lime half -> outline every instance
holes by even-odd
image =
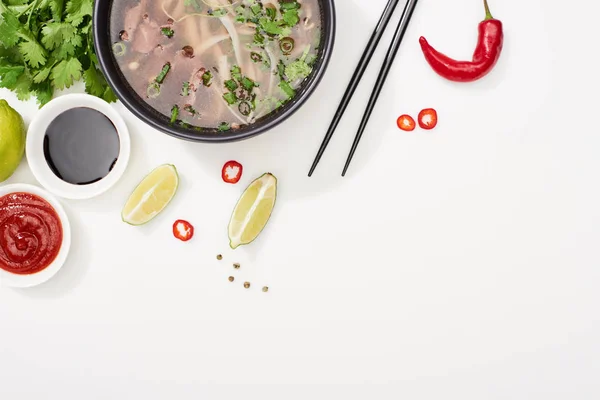
[[[128,199],[122,211],[122,218],[124,222],[135,226],[146,224],[159,214],[172,200],[178,188],[179,182],[179,177],[175,166],[170,164],[165,164],[156,168],[145,177],[138,185]]]
[[[250,243],[255,240],[265,227],[270,217],[275,204],[277,192],[277,179],[270,173],[266,173],[252,182],[245,190],[238,202],[232,214],[228,229],[230,244],[230,248],[235,249],[241,245],[245,245]]]

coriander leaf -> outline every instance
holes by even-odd
[[[33,87],[37,98],[37,102],[40,107],[52,100],[53,94],[53,89],[49,81],[45,81],[44,83],[40,84],[34,84]]]
[[[79,26],[83,21],[86,16],[92,16],[93,10],[93,0],[71,0],[67,3],[66,10],[68,15],[66,16],[65,20],[71,23],[75,26]]]
[[[56,59],[63,60],[67,59],[75,55],[76,47],[72,44],[74,43],[67,43],[65,42],[60,45],[56,50],[54,50],[52,54]]]
[[[117,97],[109,86],[106,86],[106,88],[102,96],[102,98],[106,101],[110,103],[115,102],[117,101]]]
[[[5,2],[10,5],[9,6],[23,5],[27,4],[30,0],[9,0]]]
[[[295,96],[295,91],[288,82],[284,81],[281,81],[279,85],[279,86],[284,93],[289,97],[287,98],[291,98]]]
[[[48,65],[43,68],[35,73],[33,77],[34,84],[35,83],[41,83],[46,80],[47,80],[54,65],[53,63],[52,65]]]
[[[24,66],[4,64],[6,65],[0,65],[0,77],[1,75],[0,87],[3,87],[11,89],[14,88],[20,75],[24,72]]]
[[[32,81],[30,75],[26,73],[22,73],[19,77],[14,88],[12,89],[16,92],[18,100],[24,101],[28,100],[31,96],[31,87]]]
[[[96,68],[96,67],[92,65],[84,71],[83,76],[85,82],[85,86],[86,92],[95,96],[100,97],[103,95],[106,86],[106,82],[104,78]]]
[[[81,42],[81,38],[77,35],[77,31],[75,27],[69,23],[52,22],[42,28],[42,43],[48,50],[52,50],[58,47],[63,43],[71,42],[74,38],[78,38]]]
[[[17,34],[21,26],[20,22],[15,15],[11,12],[2,12],[2,20],[0,23],[0,40],[6,47],[10,47],[15,45],[19,42],[19,37]]]
[[[278,35],[282,33],[282,29],[276,22],[269,20],[266,18],[260,18],[259,23],[260,27],[268,34],[274,35]]]
[[[62,61],[55,66],[52,70],[51,75],[51,79],[54,85],[58,89],[69,88],[73,83],[74,80],[79,80],[82,75],[82,67],[80,62],[75,58],[70,58],[70,59]]]
[[[287,10],[289,11],[285,11],[283,15],[283,19],[287,25],[292,27],[296,25],[299,21],[298,11],[296,10]]]
[[[27,40],[18,44],[19,49],[23,57],[32,68],[38,68],[46,63],[46,51],[37,41],[33,40]]]
[[[81,33],[85,35],[89,34],[90,31],[92,26],[92,21],[90,20],[87,24],[81,27],[80,26]]]
[[[55,21],[62,21],[62,17],[64,12],[64,0],[51,0],[50,3],[50,7],[52,14],[53,17]]]
[[[294,81],[298,79],[302,79],[307,77],[311,73],[312,69],[307,63],[301,60],[298,60],[291,63],[285,67],[285,74],[289,81]]]
[[[9,63],[17,65],[23,65],[24,61],[21,55],[17,46],[7,48],[0,44],[0,59],[4,64]]]

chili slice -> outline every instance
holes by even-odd
[[[224,182],[228,183],[235,184],[239,182],[242,176],[243,170],[243,166],[239,162],[231,160],[225,163],[222,169],[222,178]]]
[[[436,110],[432,108],[428,108],[421,111],[418,116],[418,120],[419,126],[423,129],[430,130],[436,127],[438,122],[438,116]]]
[[[194,228],[188,221],[182,220],[176,220],[173,225],[173,233],[176,238],[184,242],[189,241],[193,237],[194,233]]]
[[[406,131],[413,131],[416,127],[416,123],[413,117],[409,116],[411,115],[404,114],[399,117],[397,121],[397,125],[401,130]]]

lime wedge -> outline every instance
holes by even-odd
[[[245,190],[238,202],[232,214],[228,229],[230,244],[230,248],[235,249],[241,245],[246,245],[255,240],[265,227],[270,217],[275,204],[277,191],[277,179],[270,173],[266,173],[252,182]]]
[[[122,211],[122,218],[124,222],[136,226],[146,224],[160,213],[171,201],[177,190],[179,182],[179,177],[175,166],[170,164],[164,164],[156,168],[145,177],[138,185],[128,199]]]

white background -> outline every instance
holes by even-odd
[[[313,179],[305,176],[342,93],[384,5],[385,0],[338,0],[338,40],[330,67],[316,93],[300,111],[278,128],[250,141],[224,145],[191,144],[173,139],[142,124],[119,104],[133,135],[132,160],[124,177],[108,194],[89,201],[63,201],[73,225],[73,247],[67,264],[51,282],[30,290],[0,289],[0,399],[215,399],[220,398],[331,399],[348,397],[370,399],[600,399],[600,251],[600,137],[598,131],[597,17],[600,7],[591,1],[491,0],[492,13],[505,23],[505,49],[495,71],[475,84],[452,84],[435,75],[424,61],[417,38],[424,34],[434,46],[457,58],[470,58],[476,41],[477,25],[484,15],[480,0],[421,0],[379,102],[346,179],[339,174],[402,6],[398,10],[387,35]],[[272,220],[257,242],[235,251],[228,250],[226,228],[230,212],[245,185],[267,170],[279,177],[279,198]],[[130,192],[145,174],[161,163],[175,163],[183,179],[174,203],[148,226],[134,228],[120,222],[120,210]],[[400,113],[414,114],[427,107],[437,108],[441,122],[434,131],[401,132],[394,124]],[[219,168],[229,159],[237,159],[246,167],[242,182],[235,186],[222,183]],[[172,238],[171,225],[178,217],[192,221],[197,233],[192,242],[182,243]],[[5,90],[0,94],[30,121],[36,110],[35,102],[21,103]],[[35,183],[25,161],[9,182]],[[286,386],[291,385],[331,384],[337,388]],[[241,287],[245,279],[253,283],[250,291]],[[230,265],[236,261],[243,265],[237,272]]]

